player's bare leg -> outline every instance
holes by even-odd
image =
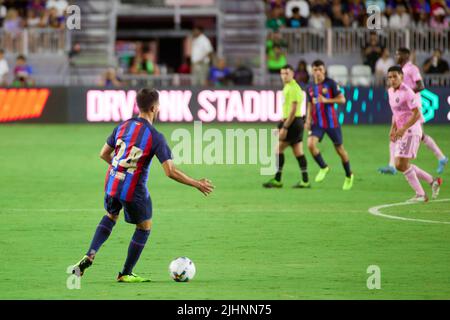
[[[71,273],[81,276],[83,275],[85,270],[91,266],[96,255],[102,244],[107,240],[113,229],[119,216],[107,213],[101,220],[97,228],[93,238],[89,249],[85,256],[76,264],[75,264]]]
[[[323,159],[317,146],[318,142],[319,142],[319,138],[315,136],[309,136],[308,139],[308,148],[311,154],[320,168],[319,172],[318,173],[315,178],[315,182],[322,182],[325,178],[329,170],[330,170],[328,166]]]
[[[422,136],[421,142],[424,143],[429,150],[432,151],[438,160],[438,167],[437,172],[438,174],[442,174],[445,166],[446,166],[449,160],[447,156],[445,156],[435,141],[431,136],[427,135],[424,133]]]
[[[152,225],[152,220],[148,219],[136,225],[136,229],[134,233],[128,249],[128,253],[126,261],[122,272],[118,276],[117,281],[121,282],[130,283],[135,283],[148,282],[151,280],[140,277],[132,272],[144,248],[150,234]]]
[[[295,185],[294,184],[294,188],[310,188],[311,186],[309,180],[307,169],[307,162],[303,149],[303,144],[304,143],[300,142],[291,146],[292,148],[293,153],[297,160],[301,171],[302,176],[300,181]]]
[[[289,145],[289,143],[284,141],[279,141],[276,152],[277,166],[277,172],[274,178],[263,184],[264,189],[265,188],[281,188],[283,185],[281,181],[282,174],[282,170],[284,165],[285,159],[284,152]]]
[[[343,190],[347,191],[351,189],[353,185],[354,177],[354,176],[350,168],[350,163],[349,159],[348,154],[343,145],[343,144],[339,145],[335,145],[335,149],[337,153],[341,159],[345,172],[346,177],[343,186]]]
[[[428,198],[426,195],[424,190],[420,183],[415,167],[410,164],[410,159],[397,157],[395,163],[397,170],[403,173],[406,179],[416,194],[415,197],[411,198],[408,202],[427,202]]]

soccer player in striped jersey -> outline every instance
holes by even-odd
[[[327,77],[324,62],[320,60],[315,60],[312,65],[312,70],[314,82],[307,90],[308,102],[308,109],[305,127],[310,133],[308,140],[308,147],[313,157],[320,168],[318,173],[315,178],[315,182],[322,182],[329,171],[329,167],[324,160],[317,145],[323,138],[326,133],[332,141],[336,151],[342,161],[345,172],[345,178],[343,186],[343,190],[347,191],[351,189],[353,185],[354,177],[350,167],[349,157],[343,145],[343,140],[341,128],[337,117],[337,113],[334,106],[336,104],[345,104],[346,100],[337,83],[333,80]]]
[[[208,179],[195,180],[182,172],[172,162],[172,154],[163,135],[157,131],[153,125],[158,113],[159,105],[159,96],[158,91],[144,88],[139,91],[136,98],[139,111],[139,115],[118,125],[108,138],[100,153],[100,157],[110,165],[106,173],[104,205],[106,212],[98,226],[86,255],[74,266],[73,273],[82,276],[86,268],[91,266],[96,255],[101,246],[109,237],[122,209],[123,209],[126,222],[137,225],[128,249],[128,254],[123,269],[116,280],[127,283],[151,281],[133,274],[133,269],[137,262],[150,234],[152,223],[152,203],[147,187],[149,168],[153,157],[156,156],[161,164],[167,176],[180,183],[188,185],[196,188],[205,195],[211,193],[214,187]]]
[[[419,108],[422,109],[420,92],[425,89],[424,83],[418,67],[413,64],[410,60],[410,50],[406,48],[399,48],[396,53],[396,62],[402,67],[403,77],[403,83],[411,88],[415,93]],[[426,134],[422,128],[422,132],[421,142],[425,144],[429,150],[431,150],[435,155],[438,161],[437,173],[442,174],[445,166],[446,166],[449,160],[443,153],[432,137]],[[379,168],[379,172],[383,174],[396,174],[394,149],[396,144],[391,141],[390,144],[390,158],[389,165],[385,167]],[[421,114],[421,123],[423,126],[424,119]]]

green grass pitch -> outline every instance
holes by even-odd
[[[86,251],[98,222],[103,214],[103,188],[106,166],[98,157],[99,151],[113,125],[1,125],[0,130],[0,147],[3,166],[0,183],[0,248],[2,263],[0,274],[0,299],[429,299],[450,299],[450,225],[394,220],[369,215],[368,209],[373,206],[404,201],[413,195],[403,176],[380,176],[375,169],[388,161],[388,126],[344,126],[344,139],[355,175],[354,189],[349,193],[341,190],[344,178],[343,169],[328,139],[321,144],[322,154],[332,169],[323,184],[314,184],[311,190],[290,189],[299,177],[298,164],[288,151],[283,178],[286,187],[280,190],[264,190],[260,185],[268,179],[259,175],[259,167],[254,165],[182,165],[181,169],[195,177],[209,177],[214,183],[217,190],[207,199],[196,190],[176,183],[165,177],[158,161],[154,161],[150,172],[149,187],[152,197],[154,213],[153,232],[134,272],[144,276],[150,276],[154,282],[139,284],[121,284],[114,281],[124,262],[133,227],[120,219],[110,238],[101,249],[94,264],[81,280],[81,290],[68,290],[66,268],[78,261]],[[450,221],[449,202],[431,202],[427,204],[386,208],[383,213],[408,218]],[[191,283],[176,283],[168,277],[168,263],[177,256],[189,256],[197,266],[197,276]],[[427,126],[426,131],[450,154],[450,126]],[[429,150],[422,146],[416,164],[435,174],[437,161]],[[381,270],[381,290],[369,290],[366,285],[369,265],[378,265]],[[446,169],[440,199],[450,198],[450,168]],[[204,128],[269,128],[273,125],[205,125]],[[161,124],[156,127],[165,134],[170,144],[170,134],[178,125]],[[313,179],[318,168],[308,153],[310,174]]]

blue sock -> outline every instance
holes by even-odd
[[[86,255],[92,258],[94,258],[97,252],[101,246],[108,238],[111,233],[113,228],[115,224],[115,221],[111,220],[106,214],[101,220],[97,228],[93,238],[89,249]]]
[[[145,230],[136,229],[134,233],[128,249],[128,253],[126,261],[123,269],[122,274],[126,275],[130,275],[140,256],[144,248],[148,238],[150,234],[150,230],[145,231]]]
[[[316,154],[318,155],[313,156],[315,160],[320,167],[321,168],[323,169],[327,167],[327,165],[323,159],[320,153]]]

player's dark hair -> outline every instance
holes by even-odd
[[[321,60],[316,60],[312,63],[312,67],[317,67],[324,66],[325,68],[325,63]]]
[[[400,74],[404,74],[403,73],[401,66],[392,66],[388,69],[388,73],[391,72],[396,72]]]
[[[17,60],[22,60],[26,61],[26,57],[23,55],[18,55],[16,59]]]
[[[402,47],[397,50],[397,51],[402,54],[408,55],[408,56],[410,55],[410,51],[409,49],[405,47]]]
[[[293,14],[299,13],[300,10],[299,7],[293,7],[291,11]]]
[[[295,71],[293,67],[290,65],[288,64],[286,65],[281,68],[282,70],[287,69],[288,69],[294,72]]]
[[[143,112],[148,112],[153,105],[159,100],[159,94],[155,89],[147,88],[143,88],[138,91],[136,99],[139,110]]]

